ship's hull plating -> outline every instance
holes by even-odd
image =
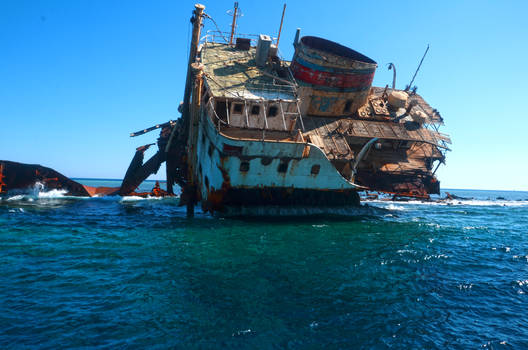
[[[356,185],[343,178],[321,150],[313,144],[278,141],[234,139],[226,136],[218,131],[204,111],[201,117],[200,127],[198,134],[196,167],[199,190],[203,209],[211,211],[223,211],[226,207],[274,205],[285,206],[359,206],[359,198]]]

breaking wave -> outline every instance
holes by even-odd
[[[66,196],[67,190],[61,190],[57,189],[47,190],[43,183],[37,182],[33,187],[23,190],[19,190],[10,192],[3,200],[8,201],[24,201],[31,202],[40,199],[47,199],[70,198],[74,198]]]

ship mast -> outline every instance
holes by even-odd
[[[286,7],[286,2],[283,7],[283,9],[281,19],[280,25],[277,38],[276,45],[278,49],[281,34],[283,23],[283,21],[285,13]]]
[[[193,25],[192,36],[189,55],[184,96],[181,113],[182,113],[182,126],[183,136],[186,142],[186,162],[187,170],[185,183],[182,187],[182,200],[187,204],[187,216],[190,217],[194,216],[194,207],[197,197],[193,163],[191,161],[195,148],[194,142],[195,138],[193,134],[197,132],[196,128],[193,128],[193,122],[190,113],[190,106],[194,80],[196,79],[196,75],[200,78],[199,72],[193,68],[197,55],[203,17],[205,16],[204,12],[205,6],[200,4],[195,4],[195,9],[191,18],[191,22]],[[170,165],[167,163],[167,191],[172,194],[172,184],[174,180]],[[170,151],[173,140],[177,132],[175,126],[172,131],[165,150],[166,154]]]
[[[233,19],[232,21],[230,38],[229,43],[229,45],[232,45],[233,41],[234,34],[236,26],[236,20],[238,12],[238,2],[235,2],[234,5]]]

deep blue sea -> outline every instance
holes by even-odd
[[[373,201],[361,210],[335,210],[325,214],[298,216],[279,210],[270,210],[267,216],[210,217],[198,211],[195,219],[187,219],[178,199],[102,198],[83,199],[66,197],[60,192],[38,192],[7,196],[0,201],[0,348],[63,348],[292,349],[478,349],[528,349],[528,192],[447,190],[453,194],[474,199],[435,203]],[[116,181],[81,180],[89,185],[118,185]],[[144,183],[144,189],[150,189],[154,183]],[[293,214],[304,213],[302,207]]]

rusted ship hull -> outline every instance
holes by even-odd
[[[359,205],[358,186],[344,179],[319,148],[310,144],[290,141],[250,140],[230,137],[218,131],[205,108],[202,113],[197,148],[197,180],[202,206],[207,211],[222,211],[227,206],[295,205],[304,206],[322,206]]]

